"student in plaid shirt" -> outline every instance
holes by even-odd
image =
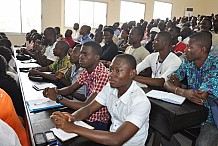
[[[43,91],[44,96],[61,103],[62,104],[75,110],[77,110],[91,103],[96,96],[102,89],[106,84],[108,81],[108,71],[106,67],[100,62],[100,57],[102,53],[102,49],[99,43],[90,41],[92,42],[86,42],[82,47],[80,52],[81,52],[80,58],[79,60],[80,66],[84,68],[83,72],[80,75],[78,79],[75,83],[70,86],[60,89],[51,88],[47,88]],[[106,107],[103,107],[91,115],[88,120],[86,121],[96,129],[103,130],[108,130],[108,127],[109,115],[107,110]],[[74,93],[83,85],[87,85],[87,99],[85,102],[77,101],[70,101],[62,96],[67,95]]]

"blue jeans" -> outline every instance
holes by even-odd
[[[216,124],[204,124],[206,125],[202,125],[201,128],[200,133],[196,141],[196,146],[218,146],[218,130],[215,125]]]

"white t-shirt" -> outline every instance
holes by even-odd
[[[137,82],[133,81],[129,89],[119,98],[117,97],[118,95],[118,90],[115,88],[111,88],[109,83],[106,84],[103,88],[101,92],[96,96],[95,100],[102,105],[107,107],[108,110],[111,116],[112,125],[110,127],[110,132],[114,132],[126,121],[130,122],[139,128],[138,132],[123,145],[126,146],[144,146],[145,142],[147,138],[149,123],[149,115],[151,107],[150,101],[149,101],[144,92],[136,83]]]
[[[58,60],[58,57],[54,55],[53,51],[57,42],[55,42],[52,46],[48,46],[46,47],[44,55],[45,55],[48,60],[50,60],[54,61]]]
[[[134,56],[134,57],[136,60],[137,64],[138,64],[144,60],[150,53],[149,52],[145,47],[141,46],[137,48],[133,48],[133,46],[130,46],[126,48],[125,53],[125,54],[129,54],[133,56]]]
[[[174,53],[170,52],[163,62],[161,63],[158,62],[159,52],[156,52],[149,55],[139,64],[138,64],[136,69],[138,74],[145,69],[149,67],[151,67],[152,73],[152,78],[165,78],[163,79],[167,80],[169,76],[170,75],[176,70],[177,70],[182,62],[180,58],[176,55]]]
[[[17,135],[13,129],[6,123],[0,119],[0,146],[21,146],[19,139]]]

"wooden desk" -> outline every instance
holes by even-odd
[[[151,106],[150,121],[150,125],[155,131],[153,142],[152,146],[160,146],[160,141],[162,137],[163,137],[169,140],[174,133],[179,130],[185,129],[192,126],[199,124],[207,119],[208,111],[206,107],[195,104],[187,100],[181,105],[177,105],[150,98]],[[149,89],[144,88],[143,90],[147,93],[147,92],[151,90]]]

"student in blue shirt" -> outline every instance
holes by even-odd
[[[215,125],[212,115],[210,106],[208,103],[208,98],[218,99],[218,58],[210,53],[210,50],[212,42],[212,36],[209,32],[203,31],[192,35],[190,38],[188,45],[185,51],[186,58],[177,71],[171,76],[169,81],[165,82],[164,86],[168,90],[182,96],[186,97],[190,101],[197,104],[202,105],[209,108],[209,112],[207,120],[201,125],[201,129],[200,134],[196,141],[196,146],[205,146],[218,145],[218,130]],[[186,89],[181,88],[180,83],[185,77],[187,76],[188,88]]]

